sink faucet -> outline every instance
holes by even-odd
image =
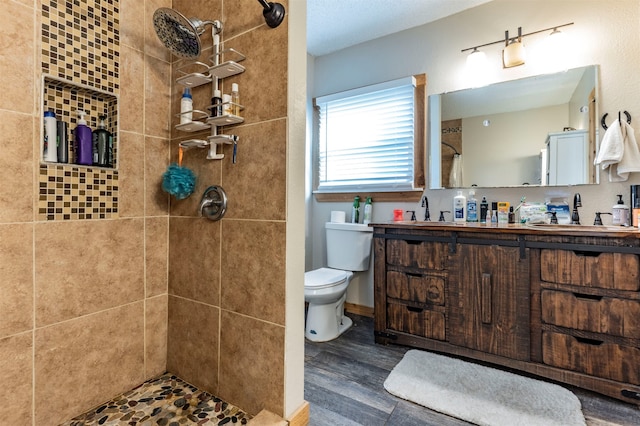
[[[580,224],[580,220],[578,211],[578,207],[582,207],[581,201],[581,197],[579,193],[575,193],[574,196],[573,206],[573,210],[571,218],[571,224]]]
[[[430,217],[429,207],[428,198],[425,196],[423,196],[422,201],[422,207],[425,207],[424,221],[429,221],[431,220]]]
[[[413,221],[417,221],[415,213],[416,212],[412,210],[408,210],[405,212],[409,213],[410,211],[411,215],[411,219],[409,220]]]
[[[450,213],[450,211],[440,211],[439,221],[441,222],[445,222],[444,212],[445,213]]]

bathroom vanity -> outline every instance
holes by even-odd
[[[590,390],[635,404],[640,404],[640,232],[633,228],[568,225],[546,225],[542,226],[466,224],[430,222],[374,223],[375,338],[377,343],[406,345],[486,362]]]

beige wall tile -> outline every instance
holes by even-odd
[[[78,221],[62,223],[50,223],[36,224],[35,233],[36,267],[36,325],[39,327],[142,299],[144,295],[144,220],[132,220]]]
[[[56,425],[105,401],[120,393],[131,389],[144,381],[144,319],[143,301],[123,306],[37,330],[35,338],[35,424],[41,426]]]
[[[220,221],[214,222],[201,218],[181,218],[171,217],[169,231],[169,294],[183,297],[216,306],[219,306],[220,272]]]
[[[14,2],[3,2],[2,11],[0,15],[0,28],[2,28],[2,61],[0,61],[0,94],[0,109],[12,110],[30,114],[34,112],[35,71],[34,50],[35,52],[34,26],[35,22],[33,18],[34,9]],[[23,140],[31,140],[23,134]],[[6,148],[6,141],[2,143]],[[24,146],[22,143],[17,146]]]
[[[167,369],[167,343],[168,309],[168,298],[167,294],[145,300],[145,378],[152,377],[164,373]]]
[[[118,179],[119,185],[119,217],[140,217],[144,215],[145,203],[144,204],[145,178],[144,170],[145,160],[144,137],[140,134],[128,132],[121,132],[119,146],[119,175]]]
[[[1,245],[0,256],[0,295],[0,313],[0,337],[19,333],[31,329],[33,324],[33,224],[15,224],[13,225],[0,225],[0,241]]]
[[[245,106],[243,113],[246,123],[252,123],[286,117],[287,113],[287,41],[288,34],[287,25],[283,24],[274,30],[265,25],[227,41],[224,48],[232,47],[246,55],[247,59],[241,63],[247,69],[242,74],[223,80],[223,93],[229,93],[231,89],[231,83],[238,83],[239,87],[241,104]],[[261,10],[258,4],[256,13],[262,18]]]
[[[32,389],[33,373],[32,364],[33,354],[32,345],[33,337],[31,332],[0,339],[0,364],[2,372],[2,385],[0,389],[0,401],[5,402],[0,405],[0,415],[1,423],[7,425],[16,425],[32,426],[32,406],[33,398]]]
[[[222,229],[221,308],[283,325],[285,321],[285,250],[286,224],[282,222],[268,222],[223,220]]]
[[[168,293],[168,247],[169,219],[165,217],[157,218],[145,218],[145,266],[146,298]]]
[[[0,111],[0,142],[3,147],[3,153],[0,157],[0,202],[0,222],[18,222],[29,221],[33,219],[34,192],[34,154],[32,141],[40,135],[34,135],[34,124],[35,120],[32,116],[5,111]],[[21,5],[18,9],[26,9]],[[0,86],[0,94],[4,88]],[[13,107],[18,107],[16,102]],[[0,98],[5,99],[4,94]],[[11,108],[8,104],[5,108]],[[0,79],[0,83],[5,80]],[[0,15],[5,16],[4,12]]]
[[[124,58],[128,49],[122,49],[124,47],[129,47],[144,52],[145,44],[145,25],[141,25],[145,20],[145,1],[135,0],[120,0],[120,25],[121,47],[123,53],[120,57]],[[123,92],[127,92],[128,88],[124,83],[121,87],[127,88]],[[123,81],[121,72],[121,83]]]
[[[185,380],[217,396],[218,389],[218,374],[219,312],[218,308],[169,295],[169,318],[167,346],[168,346],[167,369]]]
[[[145,110],[145,134],[163,138],[168,138],[170,134],[170,111],[171,65],[167,62],[146,55],[145,62],[145,70],[144,74],[145,84],[144,106]]]
[[[144,87],[145,56],[143,52],[128,46],[121,46],[120,84],[123,89],[120,93],[119,107],[120,111],[120,130],[140,133],[144,133],[144,108],[145,92]],[[132,3],[142,3],[135,0],[128,0]]]
[[[284,396],[284,328],[279,326],[222,310],[221,314],[220,355],[220,380],[218,396],[230,403],[242,408],[254,416],[264,408],[283,417]]]
[[[169,164],[170,152],[170,143],[168,139],[163,139],[151,137],[145,137],[145,216],[169,215],[169,194],[162,189],[162,184],[163,176]]]
[[[222,185],[227,193],[228,199],[228,209],[225,218],[246,219],[285,220],[286,215],[286,120],[282,119],[248,126],[242,126],[234,129],[233,133],[239,136],[237,159],[237,163],[233,164],[229,161],[222,161],[223,174]],[[231,148],[227,147],[224,151],[231,156]]]
[[[153,24],[153,17],[154,13],[158,8],[163,7],[172,8],[172,0],[145,0],[144,5],[145,3],[144,21],[140,21],[139,24],[144,24],[145,49],[145,53],[154,57],[169,62],[171,59],[171,55],[158,38],[155,32]],[[133,1],[140,1],[138,0],[130,0]]]

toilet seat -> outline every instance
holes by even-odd
[[[345,282],[348,278],[348,272],[346,271],[327,268],[320,268],[305,273],[304,288],[316,290],[337,286]]]

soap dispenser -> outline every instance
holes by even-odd
[[[77,110],[78,120],[78,124],[74,131],[74,147],[76,155],[76,163],[82,165],[92,165],[93,161],[92,154],[92,131],[87,125],[87,123],[84,117],[87,114],[81,110]]]
[[[617,194],[618,199],[617,203],[613,206],[612,210],[612,214],[613,218],[612,225],[629,226],[629,206],[625,205],[621,194]]]

